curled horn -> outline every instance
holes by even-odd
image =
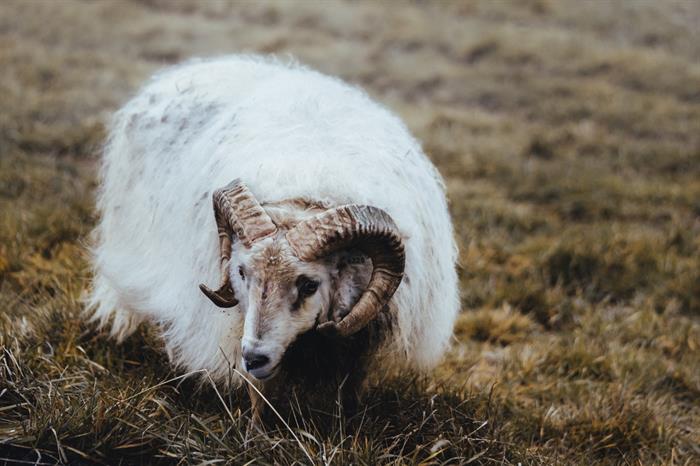
[[[349,314],[338,323],[332,321],[319,325],[318,330],[328,334],[336,334],[343,337],[351,335],[363,328],[386,306],[398,287],[403,277],[405,258],[404,246],[397,227],[391,217],[384,211],[375,207],[363,205],[347,205],[332,209],[299,223],[286,234],[286,238],[295,254],[303,261],[312,261],[341,249],[358,248],[372,260],[373,270],[368,286]]]
[[[199,285],[201,291],[216,305],[220,307],[233,307],[238,303],[230,283],[229,263],[231,258],[232,240],[234,235],[248,248],[258,241],[274,235],[277,230],[276,226],[260,205],[252,193],[240,179],[236,179],[228,185],[213,192],[213,206],[219,237],[221,281],[218,290],[213,290],[203,284]]]

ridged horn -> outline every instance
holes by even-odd
[[[298,258],[304,261],[313,261],[339,250],[351,248],[358,248],[372,260],[373,270],[368,286],[352,310],[339,323],[329,322],[320,325],[317,330],[329,334],[336,334],[343,337],[351,335],[363,328],[387,305],[402,280],[405,264],[405,254],[403,242],[397,227],[388,213],[376,207],[352,204],[334,208],[299,223],[286,234],[287,241]]]
[[[213,290],[203,284],[199,285],[201,291],[216,305],[220,307],[233,307],[238,303],[230,283],[229,263],[231,258],[232,240],[234,236],[248,249],[256,242],[276,234],[277,228],[271,219],[260,205],[252,193],[240,179],[236,179],[228,185],[215,191],[212,196],[214,213],[219,237],[221,281],[218,290]]]

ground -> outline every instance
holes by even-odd
[[[7,1],[0,3],[0,403],[0,465],[8,458],[45,464],[222,463],[444,464],[449,463],[597,464],[700,464],[700,27],[699,1],[580,1],[346,2],[229,3],[221,1]],[[89,283],[86,248],[94,222],[95,168],[108,117],[157,68],[186,58],[236,51],[292,55],[305,63],[364,87],[372,96],[399,113],[445,177],[459,246],[462,306],[451,351],[435,373],[372,388],[359,415],[305,413],[302,402],[265,434],[245,437],[249,406],[245,398],[170,370],[153,328],[144,325],[120,346],[80,318],[82,293]]]

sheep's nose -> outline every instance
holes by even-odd
[[[246,366],[246,370],[251,371],[256,369],[262,367],[267,364],[270,360],[268,356],[264,354],[252,351],[245,351],[243,354],[243,358]]]

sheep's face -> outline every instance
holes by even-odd
[[[261,380],[274,376],[288,347],[298,336],[331,319],[340,320],[352,307],[359,297],[371,274],[371,263],[361,256],[348,253],[337,253],[316,262],[303,262],[296,257],[282,235],[258,243],[249,249],[235,244],[230,265],[231,283],[239,303],[239,309],[244,315],[244,332],[242,340],[242,362],[248,373]]]

